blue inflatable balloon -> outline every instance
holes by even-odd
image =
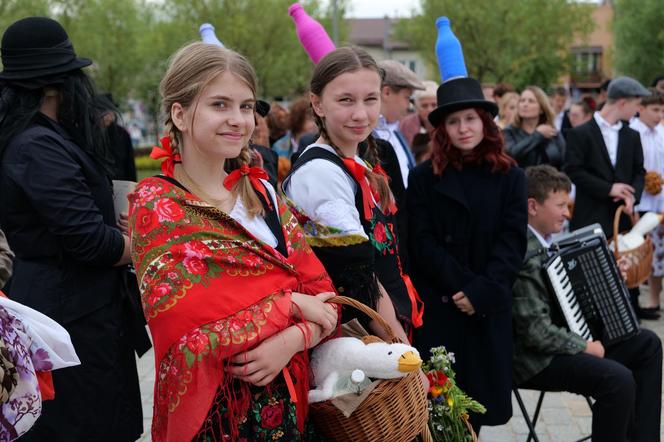
[[[222,47],[224,47],[223,43],[217,38],[215,33],[215,29],[210,23],[205,23],[200,26],[199,31],[201,38],[204,43],[213,44]]]
[[[449,17],[441,16],[436,21],[436,26],[438,30],[438,35],[435,49],[442,81],[443,82],[453,78],[468,76],[466,68],[461,44],[451,29]]]

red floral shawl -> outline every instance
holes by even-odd
[[[288,255],[284,256],[271,247],[261,242],[228,215],[207,205],[196,197],[162,178],[154,177],[142,180],[129,198],[132,256],[137,271],[144,312],[154,341],[156,372],[154,412],[152,434],[154,441],[176,441],[191,440],[206,417],[218,388],[229,387],[229,377],[224,375],[223,363],[231,356],[254,346],[262,340],[293,323],[290,317],[290,292],[295,291],[311,294],[335,290],[322,265],[305,241],[304,233],[286,206],[279,202],[278,209]],[[303,351],[292,359],[289,368],[298,381],[298,421],[304,421],[308,383],[308,362]],[[237,404],[238,417],[247,409],[248,399],[245,388],[240,392],[227,390],[228,397]]]

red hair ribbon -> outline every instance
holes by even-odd
[[[366,168],[351,158],[342,158],[343,162],[347,169],[359,184],[362,192],[364,217],[368,222],[372,217],[372,208],[375,207],[374,198],[372,198],[373,193],[368,181],[366,178]]]
[[[379,165],[375,165],[372,170],[375,173],[381,175],[386,178],[386,180],[390,181],[390,177],[387,174],[385,170]]]
[[[402,273],[401,275],[404,282],[407,288],[407,290],[411,303],[412,308],[411,319],[414,328],[418,328],[423,325],[424,303],[420,297],[413,284],[408,274]]]
[[[162,159],[161,168],[163,174],[172,177],[175,163],[181,162],[181,157],[179,153],[175,152],[171,145],[170,137],[166,136],[160,139],[161,146],[153,146],[150,156],[153,159],[157,160]]]
[[[241,167],[229,173],[222,183],[227,190],[231,190],[243,176],[248,176],[251,184],[255,191],[259,192],[264,198],[267,203],[268,207],[272,208],[271,199],[267,193],[265,186],[259,181],[261,179],[268,180],[269,178],[268,174],[262,169],[258,167],[250,167],[244,163]]]
[[[372,172],[377,174],[383,176],[388,183],[389,183],[390,179],[385,170],[379,165],[375,165],[372,169]],[[389,208],[387,209],[387,213],[391,214],[395,214],[397,211],[397,207],[395,203],[393,202]],[[378,192],[374,190],[374,195],[377,201],[380,201],[380,196]]]

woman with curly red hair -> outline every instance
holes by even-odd
[[[458,386],[487,407],[487,414],[470,416],[476,431],[483,425],[498,425],[507,422],[511,416],[512,356],[511,291],[526,251],[527,199],[524,173],[506,153],[502,136],[493,119],[497,113],[497,105],[484,99],[480,84],[472,78],[455,78],[442,84],[437,91],[438,106],[428,117],[434,128],[432,140],[432,158],[414,169],[409,178],[408,194],[409,234],[413,239],[410,249],[414,284],[425,302],[424,325],[415,332],[415,344],[424,355],[433,347],[443,345],[455,355]]]

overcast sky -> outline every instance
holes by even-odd
[[[413,9],[419,7],[420,0],[349,0],[348,5],[349,3],[347,16],[354,18],[380,18],[387,15],[391,18],[398,17],[410,17]],[[600,0],[578,0],[589,2],[598,3]],[[473,1],[471,0],[458,0],[461,1]]]
[[[420,1],[416,0],[350,0],[349,3],[347,16],[355,18],[378,18],[386,15],[392,18],[397,17],[406,17],[411,16],[412,9],[418,7]]]

